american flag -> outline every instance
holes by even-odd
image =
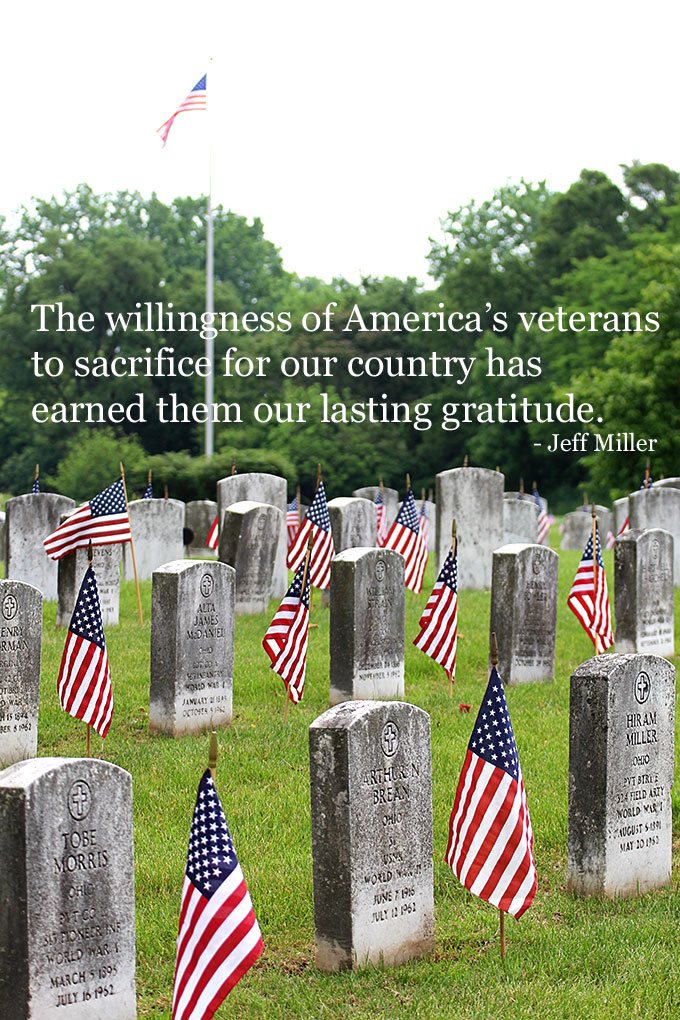
[[[303,591],[303,575],[305,571],[305,561],[300,565],[291,584],[278,609],[263,639],[263,646],[271,660],[271,668],[280,675],[286,685],[289,698],[295,703],[301,700],[304,688],[308,639],[311,561],[310,557]]]
[[[97,584],[93,569],[89,566],[83,579],[69,627],[57,682],[58,693],[62,707],[71,715],[89,724],[104,738],[107,734],[111,722],[113,707],[112,687]]]
[[[421,539],[427,554],[429,530],[429,522],[427,506],[428,499],[423,498],[421,507],[419,520]]]
[[[261,955],[263,948],[261,933],[210,771],[206,770],[200,781],[191,827],[186,868],[182,892],[173,995],[172,1020],[210,1020],[227,995]]]
[[[449,550],[419,622],[421,630],[413,643],[442,666],[450,681],[455,675],[457,640],[457,545],[456,552]]]
[[[157,131],[162,141],[164,148],[171,128],[177,116],[182,112],[188,112],[207,109],[206,75],[204,75],[197,83],[169,119],[165,121]]]
[[[374,499],[376,510],[376,545],[381,548],[383,547],[387,536],[387,531],[386,508],[382,492],[379,488]]]
[[[56,560],[60,559],[78,548],[87,546],[89,540],[96,546],[123,543],[131,540],[131,531],[122,478],[111,486],[77,509],[50,535],[43,542],[47,555]]]
[[[297,533],[299,522],[298,498],[296,494],[288,507],[286,515],[287,543],[289,549],[293,542]]]
[[[586,546],[567,600],[568,606],[576,615],[594,643],[597,652],[604,651],[613,644],[609,599],[598,528],[597,521],[595,526],[596,542],[596,556],[593,560],[593,535],[589,536]]]
[[[409,487],[396,519],[391,528],[386,539],[384,547],[400,553],[405,558],[405,587],[416,593],[421,592],[423,576],[427,559],[427,548],[423,546],[419,525],[419,517],[412,491]]]
[[[629,528],[629,516],[627,516],[624,521],[617,535],[623,535]]]
[[[537,878],[533,854],[533,835],[515,740],[502,681],[494,666],[469,743],[450,820],[446,861],[464,886],[472,893],[518,919],[533,902],[537,887]]]
[[[207,547],[213,550],[217,550],[219,542],[219,533],[218,516],[217,514],[207,536],[206,543]]]
[[[546,541],[549,534],[550,526],[547,514],[539,496],[537,488],[533,489],[533,496],[538,509],[537,536],[537,544],[542,544]]]
[[[606,543],[606,549],[610,550],[614,547],[615,541],[615,536],[611,529],[609,529],[607,534]]]
[[[153,483],[149,482],[143,494],[142,499],[149,499],[153,498],[152,488],[152,484]]]
[[[305,559],[310,534],[314,536],[314,541],[309,566],[311,585],[323,589],[330,587],[330,564],[335,553],[323,481],[319,483],[314,499],[298,532],[288,552],[287,567],[296,572]]]
[[[40,493],[39,477],[36,475],[33,482],[32,491],[33,494]]]

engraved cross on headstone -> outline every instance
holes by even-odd
[[[88,809],[89,791],[84,783],[77,782],[73,787],[70,793],[69,806],[73,817],[80,820],[86,816]]]
[[[650,692],[650,683],[648,675],[642,671],[638,676],[635,683],[635,693],[637,701],[641,704],[647,700]]]
[[[384,728],[382,736],[382,742],[386,755],[392,755],[396,750],[396,746],[398,739],[398,732],[395,725],[391,722],[388,722]]]

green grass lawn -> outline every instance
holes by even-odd
[[[581,553],[562,552],[560,564],[555,683],[510,688],[507,694],[531,811],[539,885],[535,903],[517,924],[508,918],[506,962],[499,961],[497,911],[464,891],[444,862],[449,816],[465,750],[486,680],[490,592],[462,592],[459,602],[458,670],[451,701],[444,671],[412,645],[419,617],[434,580],[431,556],[422,596],[406,596],[406,699],[430,713],[432,730],[436,950],[429,958],[394,968],[373,968],[333,975],[316,972],[313,960],[313,919],[308,754],[308,725],[328,707],[328,613],[315,595],[304,701],[291,709],[284,727],[284,685],[272,671],[260,641],[277,606],[272,601],[268,614],[236,618],[233,726],[221,732],[217,786],[263,934],[265,953],[218,1010],[216,1017],[345,1019],[446,1018],[664,1018],[680,1016],[678,841],[679,783],[673,795],[674,831],[673,881],[668,888],[625,901],[577,900],[566,894],[569,674],[593,653],[592,644],[566,605],[566,599]],[[129,770],[133,777],[136,878],[139,1016],[169,1019],[179,904],[191,820],[199,778],[207,763],[208,737],[148,738],[151,583],[141,585],[145,624],[139,627],[134,584],[123,585],[120,626],[106,632],[115,698],[113,725],[105,742],[93,733],[93,752]],[[59,709],[55,684],[66,634],[55,628],[55,603],[45,605],[39,743],[39,754],[73,756],[85,754],[85,727]],[[605,563],[613,602],[613,555],[605,552]],[[473,706],[469,715],[459,713],[460,701]]]

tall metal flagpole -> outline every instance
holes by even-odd
[[[211,323],[214,310],[213,289],[213,225],[212,202],[211,128],[210,105],[208,101],[208,90],[206,86],[206,111],[208,123],[208,184],[206,234],[206,308],[207,322]],[[208,368],[205,380],[205,400],[207,407],[207,412],[205,430],[205,454],[208,459],[213,455],[213,424],[212,417],[214,338],[212,330],[206,328],[205,354]],[[208,63],[208,72],[212,80],[212,57]]]

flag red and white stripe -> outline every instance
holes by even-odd
[[[384,547],[385,540],[387,536],[387,521],[386,508],[382,492],[379,488],[374,499],[376,510],[376,545],[380,548]]]
[[[206,770],[200,782],[191,828],[186,870],[182,891],[173,994],[172,1020],[210,1020],[227,995],[261,955],[263,948],[260,930],[210,771]]]
[[[550,529],[550,525],[547,513],[536,488],[534,488],[533,494],[538,510],[537,533],[537,544],[544,544],[547,540]]]
[[[52,533],[42,541],[47,555],[56,560],[60,559],[79,548],[87,546],[89,541],[95,546],[123,543],[131,540],[130,521],[125,497],[123,481],[119,479],[111,486],[77,509]]]
[[[295,703],[301,700],[304,688],[308,639],[311,556],[305,578],[305,561],[301,564],[263,639],[263,646],[271,660],[271,668],[280,675],[286,685],[289,698]]]
[[[624,521],[617,535],[622,535],[629,530],[629,517],[627,516]]]
[[[413,642],[417,647],[443,667],[450,681],[455,675],[457,640],[457,547],[454,555],[450,549],[419,622],[422,629]]]
[[[206,81],[207,75],[204,75],[196,84],[184,100],[180,104],[173,114],[158,128],[156,133],[161,137],[163,148],[165,145],[171,128],[177,116],[181,113],[207,109],[207,98]]]
[[[287,544],[288,550],[293,542],[297,533],[300,522],[300,514],[298,496],[296,495],[291,502],[288,507],[286,515]]]
[[[593,558],[593,534],[590,535],[568,596],[567,603],[591,638],[595,646],[596,652],[604,651],[613,644],[613,636],[608,591],[601,549],[598,526],[596,522],[595,528],[596,542],[596,554]]]
[[[216,516],[210,529],[206,541],[206,546],[215,551],[218,549],[219,539],[219,528],[218,519],[219,515]]]
[[[405,560],[405,584],[406,588],[416,593],[421,592],[424,572],[427,561],[427,548],[423,544],[420,532],[420,521],[412,490],[409,488],[395,521],[389,531],[384,548],[393,550],[401,554]]]
[[[538,885],[533,853],[533,835],[519,760],[502,681],[494,666],[467,750],[450,819],[446,861],[464,886],[472,893],[518,919],[533,902]]]
[[[319,483],[315,497],[297,534],[288,552],[287,565],[289,569],[297,571],[305,558],[310,536],[313,536],[313,544],[309,566],[310,580],[311,585],[324,590],[330,586],[330,564],[335,553],[323,481]]]
[[[97,584],[93,569],[89,566],[83,579],[69,627],[57,682],[57,688],[61,706],[71,715],[90,725],[104,738],[108,733],[113,711],[112,687]]]

